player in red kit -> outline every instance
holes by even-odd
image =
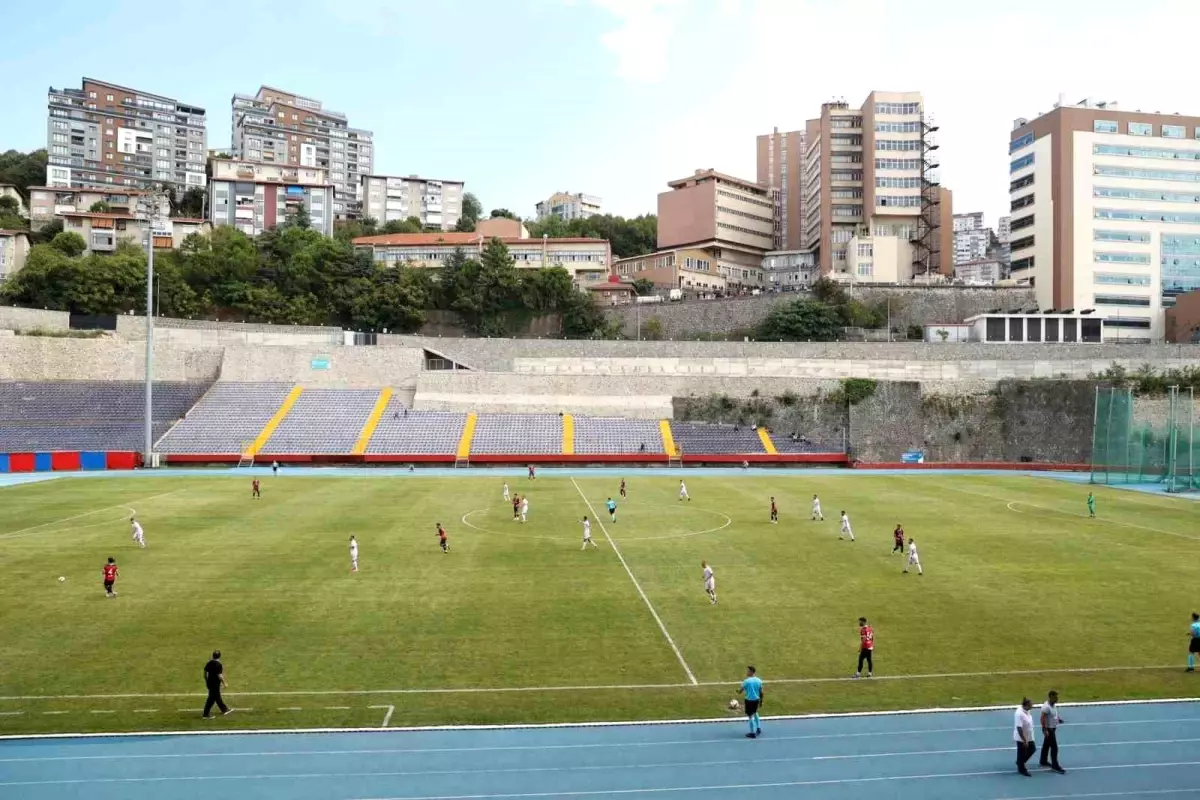
[[[106,596],[111,598],[116,596],[114,585],[118,575],[119,570],[114,558],[110,557],[107,562],[103,567],[103,579]]]
[[[513,520],[516,521],[520,519],[520,508],[521,498],[519,494],[514,494],[512,499],[513,515]]]
[[[535,469],[534,465],[530,464],[528,467],[528,480],[534,480],[536,476]]]
[[[859,679],[865,661],[868,671],[868,678],[873,676],[873,659],[874,633],[872,627],[868,625],[865,616],[858,619],[860,638],[860,651],[857,670],[854,677]]]
[[[770,520],[772,524],[777,524],[778,520],[778,512],[776,502],[774,497],[770,497]]]
[[[626,498],[627,496],[626,483],[625,479],[622,479],[620,485],[619,489],[619,493],[622,498]]]
[[[260,487],[260,483],[258,479],[254,479],[252,482],[252,498],[261,498]]]
[[[436,526],[440,544],[443,553],[448,553],[448,538],[446,532],[439,522]]]
[[[892,553],[900,552],[903,555],[905,547],[905,534],[902,526],[898,524],[893,532],[894,538],[894,547]]]

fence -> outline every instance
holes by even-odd
[[[1133,392],[1127,388],[1097,388],[1094,414],[1091,482],[1116,485],[1159,483],[1168,493],[1200,490],[1200,442],[1197,438],[1194,390],[1169,387],[1167,419],[1158,421],[1135,421]]]

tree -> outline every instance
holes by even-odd
[[[775,341],[836,341],[842,332],[842,322],[837,312],[830,306],[817,300],[801,299],[775,306],[758,328],[757,336],[760,340]]]
[[[29,187],[45,185],[46,180],[48,157],[45,149],[39,149],[26,154],[12,149],[0,154],[0,183],[7,183],[15,185],[24,197],[29,200]]]
[[[206,199],[204,190],[197,187],[190,187],[176,201],[173,194],[172,201],[171,216],[195,218],[204,218]]]
[[[63,231],[63,223],[61,219],[54,219],[40,228],[31,232],[30,236],[31,244],[49,244],[57,235]]]
[[[285,224],[287,225],[306,230],[311,228],[311,217],[308,209],[304,206],[299,206],[295,212],[288,217]]]
[[[104,200],[93,202],[89,208],[89,213],[111,213],[111,206]]]
[[[607,239],[610,243],[615,258],[624,258],[651,253],[657,248],[657,216],[645,215],[630,219],[609,215],[595,215],[585,218],[578,218],[565,222],[554,214],[542,219],[526,223],[532,237],[568,238],[579,237]]]
[[[482,215],[482,205],[476,196],[470,192],[465,192],[462,198],[462,205],[460,217],[455,226],[455,230],[461,232],[473,232],[479,219]]]
[[[20,204],[17,199],[7,195],[0,197],[0,214],[7,214],[15,216],[19,216]]]
[[[86,240],[80,234],[70,231],[65,231],[56,235],[50,243],[51,247],[69,257],[76,257],[82,254],[87,248]]]
[[[519,219],[513,212],[505,208],[499,208],[491,210],[489,217],[493,219],[498,218],[504,218],[516,220]]]
[[[644,296],[653,295],[655,291],[654,283],[647,278],[637,278],[632,282],[632,287],[637,295]]]
[[[383,227],[380,232],[384,234],[396,234],[417,233],[421,232],[422,227],[418,218],[411,217],[404,220],[394,220],[386,223]]]

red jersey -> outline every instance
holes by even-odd
[[[904,542],[905,534],[901,528],[897,528],[894,532],[894,538],[897,543],[902,545]]]
[[[874,634],[871,626],[867,625],[860,628],[861,647],[865,650],[873,650],[873,644]]]
[[[118,566],[114,564],[106,564],[103,568],[104,582],[115,582],[118,572]]]
[[[445,541],[447,537],[447,532],[439,526],[437,530],[437,534],[440,540]]]
[[[533,466],[529,466],[528,469],[528,473],[529,477],[534,477],[535,473],[535,469]]]
[[[252,483],[252,487],[254,490],[258,490],[260,488],[260,484],[258,479],[254,479]]]

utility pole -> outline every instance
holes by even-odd
[[[146,334],[145,369],[144,436],[143,468],[151,468],[153,464],[153,364],[154,342],[154,227],[156,219],[159,218],[160,206],[163,196],[160,188],[143,196],[142,215],[145,227],[147,246]]]

